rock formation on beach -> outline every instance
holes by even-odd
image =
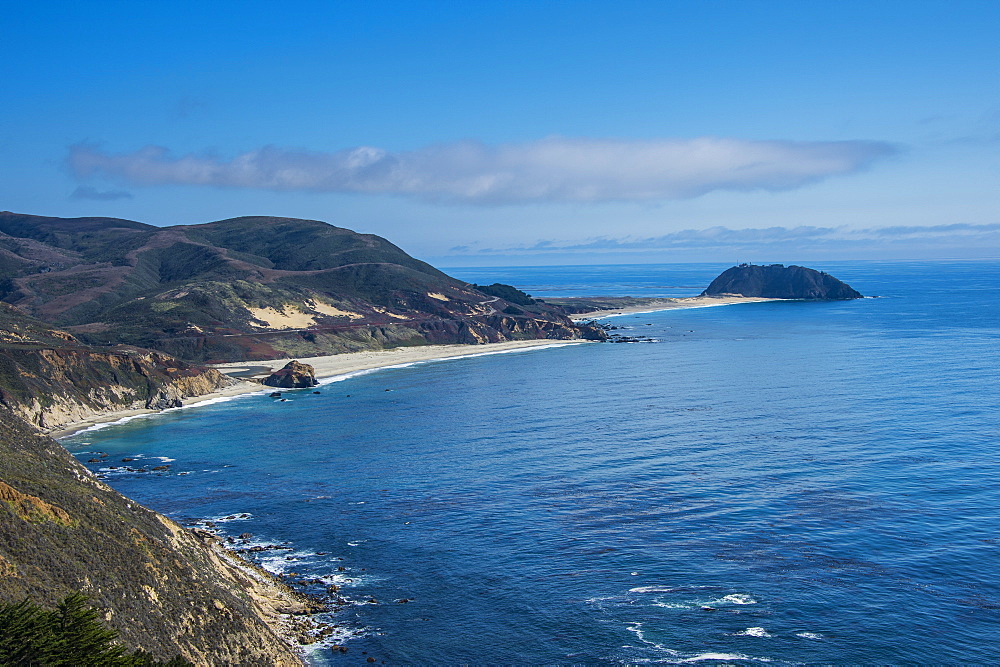
[[[838,300],[864,298],[861,294],[845,283],[824,272],[800,266],[740,264],[725,271],[712,282],[707,289],[702,292],[702,296],[715,296],[731,294],[753,297],[792,299]]]
[[[273,373],[263,380],[263,384],[268,386],[282,388],[307,388],[315,386],[319,384],[315,377],[315,371],[313,366],[292,360],[281,369]]]

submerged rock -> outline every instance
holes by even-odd
[[[263,384],[269,386],[283,388],[305,388],[317,386],[319,384],[315,377],[315,371],[313,366],[301,363],[296,360],[292,360],[281,369],[273,373],[264,380]]]

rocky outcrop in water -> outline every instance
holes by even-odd
[[[315,377],[315,370],[313,366],[293,360],[288,363],[281,369],[273,373],[264,380],[263,384],[268,386],[291,389],[313,387],[319,384]]]
[[[752,297],[791,299],[808,299],[823,300],[864,298],[862,294],[858,292],[845,283],[826,273],[805,267],[792,265],[787,267],[780,264],[764,265],[742,264],[726,270],[711,283],[707,289],[702,292],[702,296],[715,296],[731,294]]]

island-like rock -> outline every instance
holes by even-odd
[[[315,386],[319,384],[315,377],[315,370],[313,366],[301,363],[296,360],[292,360],[281,369],[273,373],[263,380],[263,384],[268,386],[291,389],[298,388],[307,388]]]
[[[824,272],[796,265],[786,266],[779,264],[763,265],[741,264],[725,271],[711,282],[708,288],[702,292],[702,296],[741,295],[747,297],[824,300],[863,298],[863,295],[838,279]]]

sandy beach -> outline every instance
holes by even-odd
[[[483,344],[455,344],[397,348],[387,350],[365,351],[323,356],[297,358],[300,362],[313,365],[318,380],[362,371],[420,362],[458,358],[479,355],[503,353],[556,346],[589,343],[582,340],[525,340]],[[184,399],[184,409],[202,403],[244,394],[274,390],[251,380],[258,380],[283,367],[290,359],[249,361],[218,364],[211,366],[228,375],[246,380],[220,391]],[[780,300],[764,298],[733,296],[721,296],[652,300],[637,305],[572,315],[574,321],[601,319],[633,314],[640,314],[675,309],[707,307]],[[53,438],[64,438],[92,426],[159,412],[154,410],[136,409],[97,414],[83,421],[63,425],[48,432]]]
[[[570,316],[573,321],[580,321],[600,319],[624,315],[648,313],[674,309],[682,309],[697,308],[760,302],[781,301],[782,299],[755,297],[747,297],[735,295],[730,296],[709,296],[685,297],[673,299],[651,300],[642,304],[576,314]]]
[[[366,351],[314,357],[299,357],[298,361],[314,366],[317,379],[330,378],[366,370],[384,368],[413,363],[519,351],[567,345],[584,344],[591,341],[575,340],[526,340],[483,344],[455,344],[400,348],[374,351]],[[136,409],[97,414],[85,420],[64,425],[47,432],[51,437],[64,438],[92,426],[161,412],[147,409]],[[211,366],[226,374],[251,379],[260,379],[283,367],[290,359],[249,361],[220,364]],[[221,391],[184,399],[184,407],[171,410],[185,409],[198,404],[248,393],[274,391],[273,387],[266,387],[255,381],[242,381]]]

